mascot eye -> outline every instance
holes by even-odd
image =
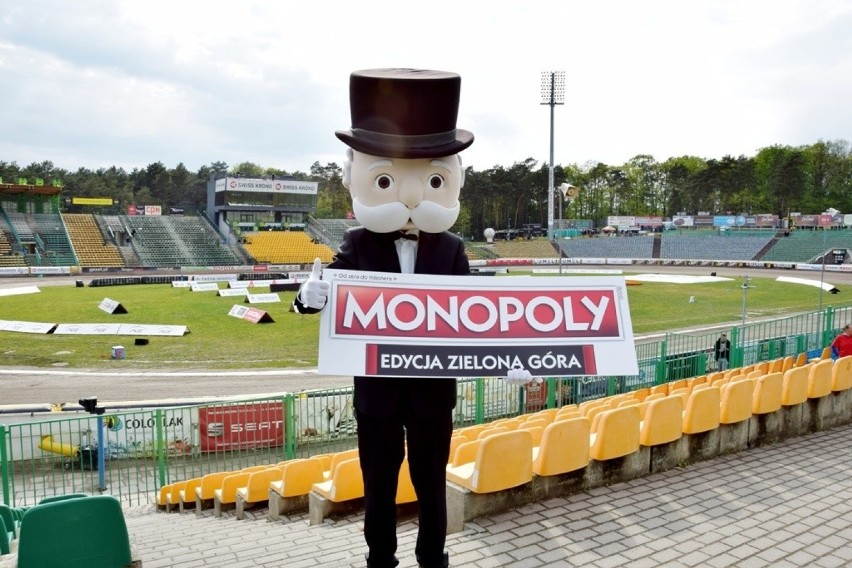
[[[441,175],[437,174],[432,174],[428,180],[429,186],[433,189],[440,189],[444,184],[444,179]]]
[[[386,174],[382,174],[377,176],[375,180],[375,186],[377,189],[386,190],[390,188],[393,184],[393,178]]]

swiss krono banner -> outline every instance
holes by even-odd
[[[556,278],[509,277],[485,280],[480,277],[441,276],[326,270],[322,277],[331,284],[328,306],[321,313],[319,351],[319,373],[328,374],[380,376],[469,377],[504,377],[509,369],[523,367],[534,376],[603,375],[638,375],[638,371],[624,277],[584,277]]]

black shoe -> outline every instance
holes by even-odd
[[[394,556],[393,556],[385,562],[376,562],[370,559],[369,554],[365,555],[366,564],[367,568],[395,568],[399,563],[398,559]]]
[[[417,561],[420,568],[449,568],[449,557],[447,552],[444,552],[440,560],[431,563],[423,560],[420,555],[416,555]]]

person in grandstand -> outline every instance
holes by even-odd
[[[362,225],[348,231],[329,269],[445,275],[469,275],[469,265],[461,239],[449,231],[459,214],[459,194],[465,177],[458,153],[473,143],[473,133],[456,128],[461,78],[454,73],[413,69],[372,69],[350,74],[351,129],[335,133],[348,147],[344,170],[344,185],[349,189],[355,215]],[[419,524],[414,556],[422,568],[446,568],[450,562],[444,549],[447,524],[446,497],[446,473],[456,400],[456,380],[436,378],[354,377],[354,400],[359,453],[365,491],[364,535],[369,550],[366,560],[368,568],[397,567],[396,508],[395,500],[399,471],[407,451],[410,474],[419,505]],[[312,273],[297,293],[294,309],[300,313],[315,313],[328,302],[329,283],[321,280],[320,259],[316,259]],[[505,379],[511,384],[524,384],[532,380],[528,371],[514,368]]]
[[[835,358],[848,356],[852,356],[852,324],[846,324],[843,328],[841,333],[834,339],[831,345],[832,355]]]
[[[716,341],[714,345],[714,352],[717,365],[717,370],[720,371],[726,370],[729,366],[730,356],[730,342],[727,338],[726,334],[722,333]]]

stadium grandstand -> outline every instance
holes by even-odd
[[[18,184],[0,183],[0,273],[15,274],[30,267],[76,267],[82,272],[132,269],[264,265],[309,265],[315,257],[329,263],[347,230],[358,225],[355,219],[318,219],[310,216],[316,210],[317,183],[289,179],[221,177],[209,181],[207,209],[190,215],[174,209],[164,216],[160,206],[129,206],[121,213],[63,212],[60,182],[28,184],[23,178]],[[556,258],[561,247],[563,258],[708,261],[753,261],[799,263],[852,263],[852,236],[848,216],[812,215],[798,217],[789,229],[781,229],[777,215],[747,217],[715,216],[677,217],[663,230],[663,218],[611,217],[609,231],[595,232],[582,219],[563,224],[554,242],[530,233],[521,238],[465,243],[470,260]],[[72,198],[74,205],[114,205],[110,198]]]

